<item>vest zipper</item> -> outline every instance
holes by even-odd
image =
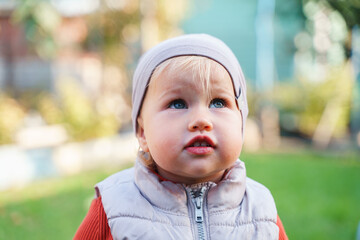
[[[204,215],[203,208],[204,194],[206,190],[206,187],[204,186],[197,190],[192,189],[190,192],[191,198],[191,199],[194,205],[195,215],[195,221],[197,226],[198,234],[198,239],[201,240],[205,240],[205,232]]]

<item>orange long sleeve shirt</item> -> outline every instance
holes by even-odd
[[[108,224],[106,215],[102,203],[100,196],[92,201],[89,211],[78,229],[74,237],[74,240],[111,240],[113,239],[111,234],[109,225]],[[282,223],[278,215],[277,220],[277,225],[279,228],[279,240],[289,240],[285,232],[285,231]]]

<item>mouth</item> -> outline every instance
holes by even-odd
[[[196,136],[188,142],[185,147],[188,151],[202,153],[207,152],[216,147],[215,146],[215,145],[211,138],[210,138],[206,136]],[[199,149],[197,150],[203,149],[200,151],[195,151],[195,149]],[[207,148],[207,151],[203,151],[206,150]]]

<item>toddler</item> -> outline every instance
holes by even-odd
[[[239,158],[243,144],[245,123],[248,112],[246,96],[246,83],[238,61],[230,49],[219,39],[203,34],[192,34],[178,37],[162,42],[147,52],[140,60],[133,78],[133,108],[132,112],[133,126],[141,149],[134,167],[114,174],[95,186],[97,197],[93,201],[87,215],[75,235],[75,239],[288,239],[278,215],[272,195],[264,186],[246,177],[245,165]]]

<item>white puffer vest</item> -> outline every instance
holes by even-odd
[[[279,230],[276,224],[277,218],[277,212],[273,198],[269,190],[262,185],[246,177],[244,162],[239,161],[229,170],[223,180],[216,184],[211,182],[187,186],[166,181],[161,181],[157,175],[143,165],[138,159],[134,168],[122,171],[111,176],[96,185],[97,195],[102,197],[102,201],[113,239],[217,239],[221,240],[242,239],[279,239]]]

